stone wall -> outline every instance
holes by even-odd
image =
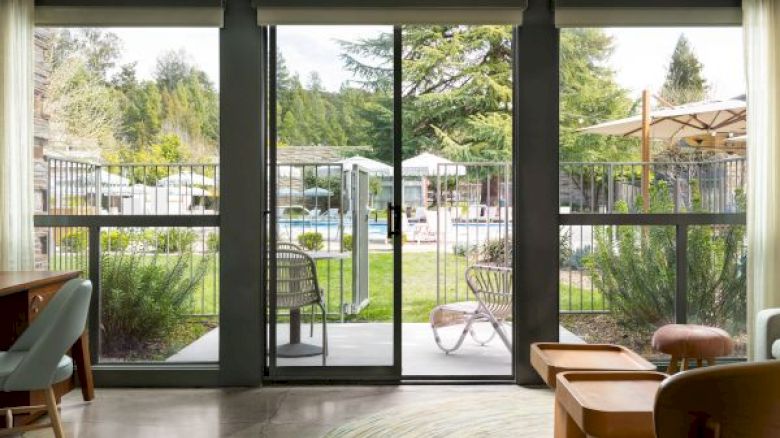
[[[47,29],[37,29],[35,33],[34,108],[34,182],[35,214],[45,213],[47,209],[47,180],[48,176],[47,167],[44,157],[44,153],[49,137],[49,117],[44,108],[45,92],[48,85],[51,72],[50,64],[46,62],[52,39],[52,32]],[[47,260],[49,234],[48,230],[36,229],[35,233],[36,249],[36,269],[48,269],[48,258]]]

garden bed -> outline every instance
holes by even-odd
[[[612,314],[560,314],[560,325],[574,333],[589,343],[606,343],[622,345],[631,349],[651,360],[668,359],[668,356],[653,351],[651,344],[652,332],[644,332],[621,325]],[[731,335],[735,342],[733,357],[746,357],[747,333],[743,330]]]

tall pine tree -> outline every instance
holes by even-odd
[[[674,105],[680,105],[705,100],[709,87],[703,75],[703,66],[696,56],[687,38],[682,33],[678,40],[670,61],[665,80],[661,90],[660,95],[663,99]]]

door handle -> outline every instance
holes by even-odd
[[[387,238],[392,238],[394,233],[394,223],[393,225],[394,219],[394,209],[392,203],[388,202],[387,205]]]
[[[391,203],[387,203],[387,237],[390,238],[397,235],[401,235],[401,231],[399,228],[401,221],[401,211],[400,206],[396,206]]]

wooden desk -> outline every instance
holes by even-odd
[[[583,438],[587,437],[610,438],[655,438],[653,413],[656,394],[662,381],[669,376],[658,372],[573,372],[558,373],[555,394],[555,438]]]
[[[22,271],[18,272],[0,271],[0,350],[8,350],[16,340],[67,281],[80,276],[81,272]],[[80,382],[83,399],[87,401],[94,399],[94,390],[87,333],[86,330],[73,346],[70,352],[77,368],[76,373]],[[46,404],[43,391],[21,392],[0,392],[0,407],[40,405]],[[58,401],[62,395],[73,389],[76,385],[75,376],[70,379],[56,384],[54,388]],[[24,424],[33,420],[36,416],[17,416],[16,424]],[[4,423],[4,419],[0,419],[0,423]]]
[[[531,347],[531,362],[533,367],[551,389],[556,387],[556,375],[561,372],[572,371],[655,371],[657,367],[626,347],[609,344],[576,344],[554,343],[534,343]]]

